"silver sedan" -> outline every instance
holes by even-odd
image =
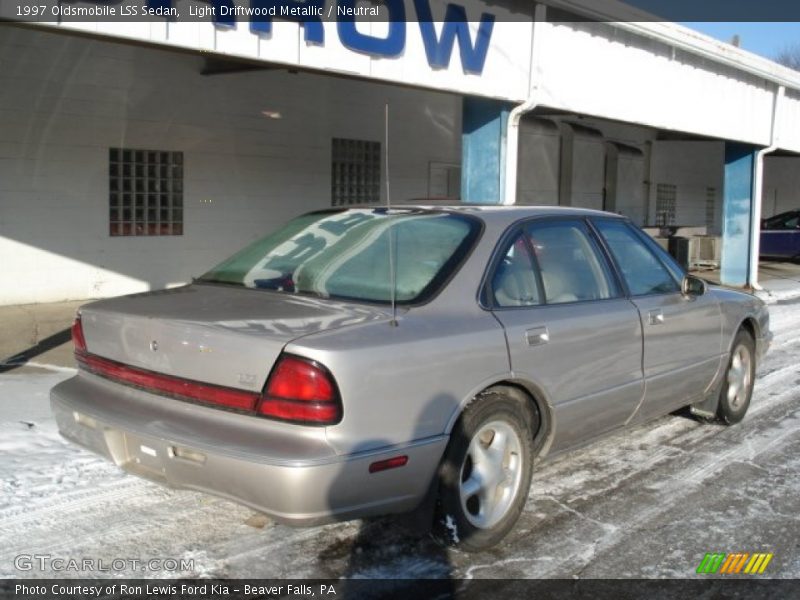
[[[732,424],[742,420],[751,400],[756,364],[771,341],[767,308],[753,295],[713,286],[686,274],[657,244],[623,217],[600,212],[554,207],[412,207],[325,210],[304,215],[231,257],[186,287],[93,302],[81,308],[72,330],[79,374],[53,388],[50,401],[62,434],[132,473],[171,486],[199,490],[232,499],[287,523],[300,525],[417,510],[446,541],[474,551],[493,546],[511,530],[526,502],[534,464],[609,433],[687,407],[700,417]]]

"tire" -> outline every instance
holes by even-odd
[[[440,469],[439,490],[435,531],[445,543],[470,551],[485,550],[499,543],[515,525],[525,505],[532,476],[533,440],[539,424],[538,414],[526,398],[518,398],[505,391],[489,390],[476,397],[466,408],[453,431]]]
[[[748,409],[752,395],[755,376],[755,343],[750,333],[744,330],[740,330],[735,337],[724,378],[721,385],[717,415],[718,420],[726,424],[730,425],[740,422],[744,417]]]

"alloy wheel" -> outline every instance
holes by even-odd
[[[523,474],[522,444],[518,434],[510,424],[504,421],[496,420],[483,425],[472,438],[461,471],[459,491],[463,511],[466,518],[473,526],[482,529],[490,528],[496,524],[508,513],[518,493]]]
[[[747,399],[752,381],[751,365],[752,361],[750,350],[744,345],[740,344],[735,349],[732,357],[731,362],[727,375],[728,388],[727,389],[727,395],[730,405],[733,410],[738,410],[743,406]]]

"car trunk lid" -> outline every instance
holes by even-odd
[[[389,318],[379,307],[330,301],[315,298],[220,285],[196,284],[176,289],[134,295],[91,303],[81,308],[81,317],[88,353],[143,369],[186,379],[252,391],[261,391],[276,360],[287,343],[301,337],[322,331]]]

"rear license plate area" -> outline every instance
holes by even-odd
[[[124,438],[126,457],[126,467],[132,471],[142,475],[161,480],[165,479],[165,466],[167,458],[167,451],[165,447],[150,440],[146,440],[125,432]]]

